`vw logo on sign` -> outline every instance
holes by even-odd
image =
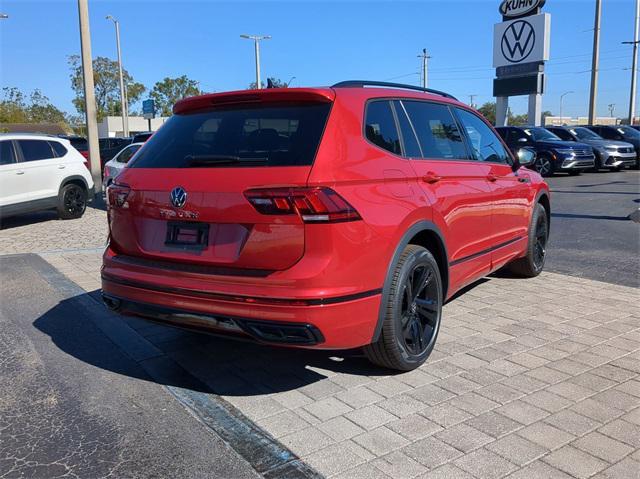
[[[530,55],[534,48],[536,39],[534,28],[530,23],[524,20],[519,20],[511,24],[503,33],[501,43],[502,56],[511,62],[516,63],[522,62]]]
[[[187,198],[187,193],[183,187],[175,187],[170,194],[170,201],[173,206],[179,208],[183,207],[186,202]]]

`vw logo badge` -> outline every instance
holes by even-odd
[[[187,193],[183,187],[175,187],[170,194],[170,201],[173,206],[177,208],[183,207],[186,202],[187,198]]]
[[[519,63],[526,59],[532,52],[536,41],[535,31],[532,25],[528,21],[520,20],[512,23],[505,31],[502,36],[501,43],[501,48],[504,58],[514,63]]]

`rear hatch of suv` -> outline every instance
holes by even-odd
[[[273,271],[289,268],[303,256],[305,247],[304,208],[296,208],[297,203],[309,206],[308,214],[317,213],[324,205],[332,203],[331,190],[305,188],[333,102],[333,92],[328,89],[279,89],[207,95],[183,100],[176,105],[173,116],[136,154],[108,191],[111,247],[116,254],[151,261],[188,263],[194,265],[250,270]]]

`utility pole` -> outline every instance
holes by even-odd
[[[636,93],[637,83],[637,69],[639,37],[640,19],[640,0],[636,0],[635,26],[634,27],[634,42],[621,42],[624,44],[632,44],[633,46],[632,73],[629,106],[629,125],[633,125],[635,114]]]
[[[476,94],[471,94],[469,95],[470,101],[469,105],[473,108],[475,108],[474,103],[474,98],[479,95]]]
[[[91,172],[94,183],[94,191],[96,195],[100,193],[102,188],[101,164],[99,150],[97,126],[97,120],[93,74],[89,23],[88,0],[78,0],[79,26],[80,30],[81,50],[82,67],[84,87],[85,110],[87,134]]]
[[[117,51],[119,74],[120,90],[121,108],[123,128],[123,137],[129,137],[128,118],[128,105],[126,92],[123,75],[123,71],[121,55],[119,21],[109,14],[105,19],[114,21],[115,28]]]
[[[423,88],[427,89],[428,85],[428,59],[432,58],[427,53],[427,49],[423,47],[422,54],[418,55],[418,58],[422,58],[422,76]]]
[[[255,50],[256,86],[257,89],[261,89],[260,70],[260,59],[259,40],[266,40],[271,39],[271,35],[253,35],[241,34],[240,37],[242,38],[255,40],[254,41]]]
[[[614,116],[615,106],[617,105],[613,104],[609,104],[608,106],[609,114],[610,112],[610,117],[612,117]]]
[[[598,69],[599,61],[600,32],[601,10],[601,0],[596,0],[594,28],[592,65],[591,74],[590,102],[589,109],[589,124],[594,124],[596,116],[597,100]]]

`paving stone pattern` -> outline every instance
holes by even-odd
[[[399,375],[370,366],[358,352],[296,351],[221,340],[127,318],[127,323],[231,404],[327,477],[348,478],[597,478],[640,478],[640,292],[636,289],[551,273],[529,280],[490,276],[446,305],[438,343],[428,362],[417,370]],[[49,251],[41,256],[89,292],[99,288],[100,251],[50,252],[59,248],[42,248],[42,239],[28,239],[26,233],[23,245],[34,244],[34,251]],[[16,228],[0,231],[0,254],[19,250],[15,243],[5,241]],[[100,242],[103,230],[94,227],[95,242]]]

